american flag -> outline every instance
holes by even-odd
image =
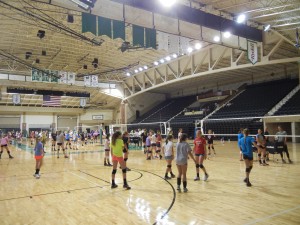
[[[57,96],[43,95],[43,106],[61,106],[61,96]]]

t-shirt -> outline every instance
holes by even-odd
[[[123,150],[124,144],[122,139],[116,139],[116,142],[114,146],[111,142],[112,153],[114,156],[119,157],[123,157]]]
[[[35,156],[42,156],[43,154],[43,144],[39,141],[36,145],[34,149],[35,153]]]
[[[165,156],[172,156],[173,151],[172,153],[173,142],[172,141],[168,141],[168,143],[164,146],[164,150]]]
[[[105,138],[104,148],[105,150],[110,149],[110,140],[106,139]]]
[[[238,136],[238,146],[241,147],[239,144],[240,139],[244,137],[243,133],[239,133]]]
[[[155,144],[156,142],[156,135],[154,133],[151,138],[151,144]]]
[[[278,131],[276,134],[277,141],[280,142],[284,142],[285,140],[285,135],[287,135],[287,132],[285,131],[280,131],[282,132]]]
[[[249,157],[253,158],[253,156],[252,143],[255,142],[254,138],[252,137],[247,136],[245,140],[245,137],[241,138],[239,141],[239,146],[241,147],[242,151],[243,154]]]
[[[1,145],[7,145],[9,141],[9,140],[7,136],[2,138],[1,139]]]
[[[187,142],[178,142],[176,146],[176,164],[181,165],[186,165],[187,163],[188,157],[188,153],[192,151],[191,147],[190,146]]]
[[[156,141],[156,143],[160,143],[162,139],[161,135],[159,134],[157,134]]]
[[[64,143],[64,135],[62,132],[58,137],[57,143]]]
[[[263,134],[257,134],[256,137],[258,141],[257,140],[257,145],[260,146],[262,145],[263,147],[265,144],[265,138]]]
[[[197,137],[196,139],[195,137],[194,144],[194,153],[197,154],[205,154],[205,150],[204,146],[206,145],[206,141],[205,138],[201,137]]]
[[[146,139],[146,146],[150,146],[151,144],[151,139],[149,135]]]
[[[146,142],[147,135],[144,133],[141,134],[142,140],[144,142]]]
[[[125,146],[128,148],[129,146],[129,142],[128,144],[129,138],[126,136],[125,136],[121,139],[123,139],[124,145]]]

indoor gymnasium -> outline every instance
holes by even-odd
[[[27,224],[159,224],[163,225],[238,224],[245,225],[256,224],[300,224],[300,83],[300,53],[299,48],[300,0],[0,0],[0,168],[0,225]]]

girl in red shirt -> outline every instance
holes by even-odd
[[[204,158],[205,160],[207,156],[206,151],[206,141],[204,137],[202,137],[202,133],[201,130],[198,130],[196,134],[196,137],[194,141],[194,150],[196,165],[196,171],[197,175],[194,180],[195,181],[200,180],[199,173],[199,168],[201,168],[205,174],[204,179],[205,182],[207,180],[209,176],[203,164]]]

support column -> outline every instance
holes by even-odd
[[[292,137],[292,142],[295,143],[296,143],[296,139],[295,134],[296,136],[296,129],[295,131],[296,126],[295,128],[296,123],[295,122],[291,122],[291,131],[293,136]]]
[[[298,73],[299,83],[300,85],[300,62],[298,62]]]
[[[53,113],[53,118],[52,122],[53,120],[52,125],[52,130],[53,132],[57,131],[57,114],[55,113]]]
[[[20,129],[22,133],[23,138],[24,137],[28,137],[27,127],[26,118],[26,113],[24,112],[20,117]]]

